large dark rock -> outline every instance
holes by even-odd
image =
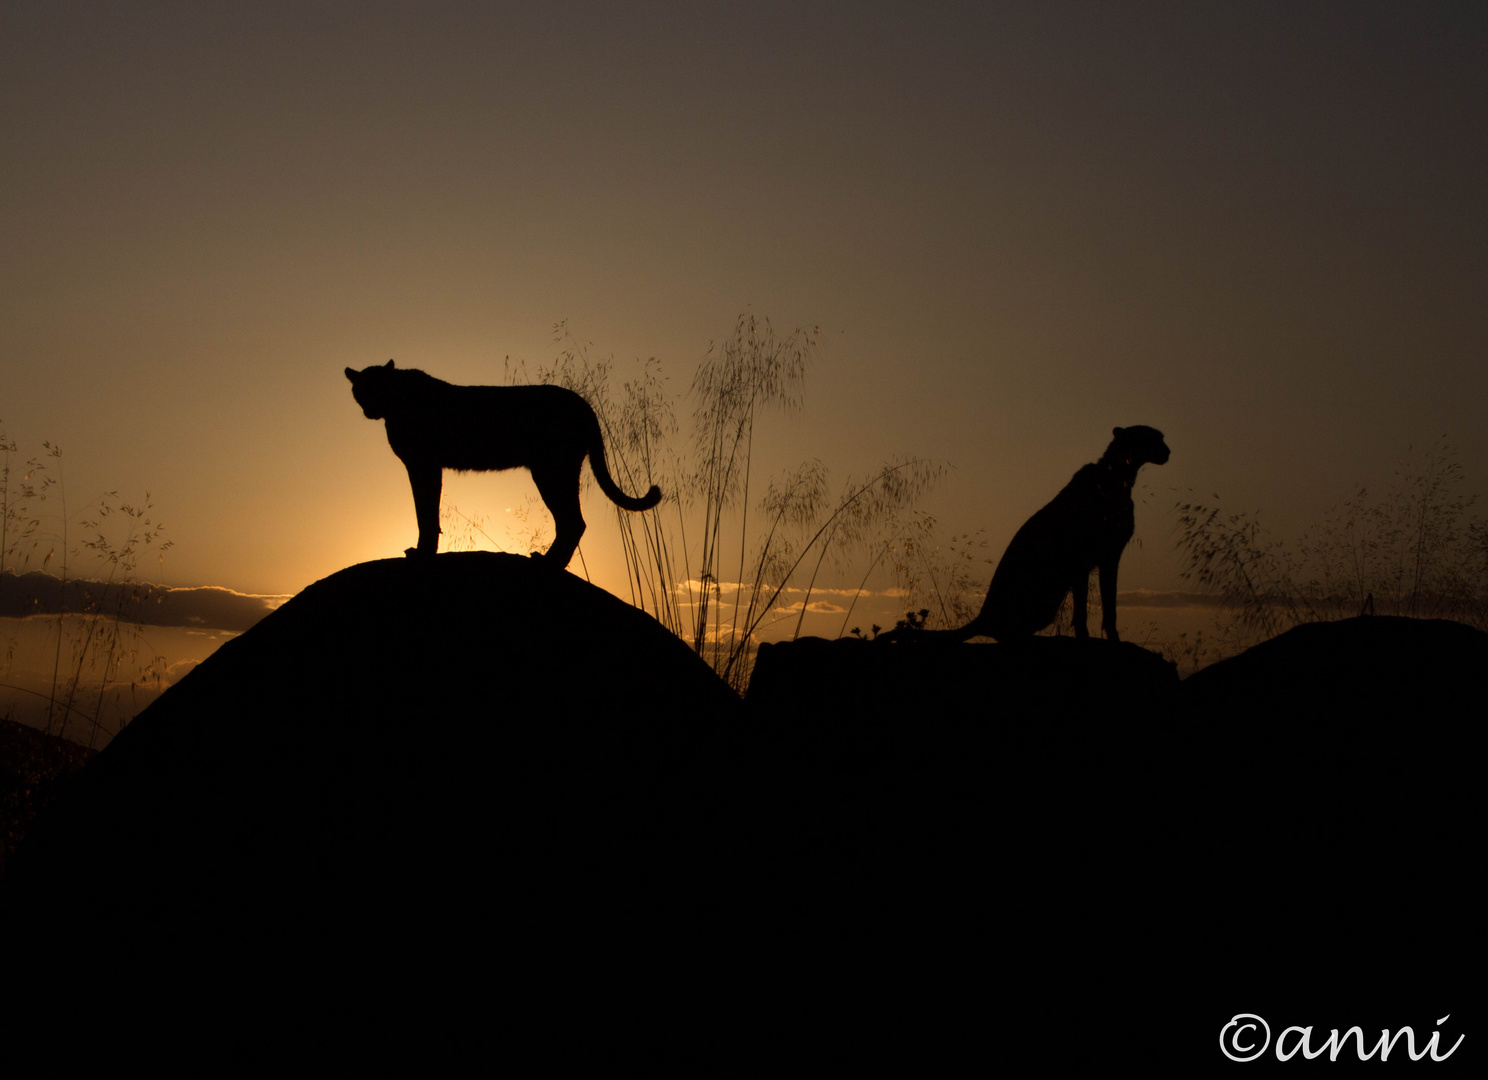
[[[966,980],[1018,999],[997,1004],[998,1025],[1010,1041],[989,1050],[992,1057],[1043,1057],[1061,1017],[1091,1007],[1101,1031],[1118,976],[1140,960],[1150,969],[1168,961],[1150,950],[1155,911],[1148,899],[1165,845],[1161,791],[1173,781],[1156,763],[1172,722],[1169,707],[1180,685],[1172,664],[1133,645],[1067,638],[1039,638],[1005,645],[806,640],[763,648],[745,701],[752,729],[779,757],[780,805],[797,830],[782,847],[795,859],[780,876],[796,885],[795,910],[811,930],[816,951],[834,942],[846,971],[877,965],[845,982],[883,988],[881,979],[916,988],[900,1001],[907,1015],[920,1008],[950,1017],[967,1008]]]
[[[1339,622],[1302,625],[1188,678],[1181,689],[1179,737],[1166,749],[1175,774],[1185,780],[1174,792],[1186,824],[1174,846],[1193,886],[1194,940],[1227,962],[1220,975],[1232,988],[1252,987],[1257,1001],[1286,996],[1325,1012],[1351,1001],[1383,1021],[1409,1007],[1437,1017],[1461,1010],[1462,973],[1481,963],[1482,841],[1481,731],[1483,678],[1488,669],[1488,634],[1454,622],[1367,616]]]
[[[1172,663],[1133,645],[1067,638],[1037,638],[1009,644],[928,644],[810,639],[762,647],[746,700],[752,725],[794,782],[801,816],[829,846],[919,853],[948,844],[957,848],[985,846],[994,828],[1004,849],[1076,827],[1088,844],[1088,821],[1104,829],[1142,800],[1130,787],[1167,733],[1171,704],[1180,686]],[[1005,824],[1022,818],[1029,824],[1009,830]]]
[[[761,647],[748,692],[751,709],[766,713],[798,710],[808,716],[821,712],[847,715],[857,722],[916,718],[943,723],[957,707],[977,722],[1016,726],[1054,719],[1139,719],[1165,707],[1179,681],[1173,664],[1134,644],[1068,637],[1038,637],[998,644],[942,643],[934,637],[921,642],[910,636],[891,643],[848,638],[831,641],[814,637]]]
[[[1188,709],[1224,719],[1268,723],[1312,715],[1344,720],[1356,716],[1367,722],[1397,709],[1407,716],[1428,717],[1431,724],[1455,725],[1455,718],[1480,719],[1485,674],[1488,669],[1488,634],[1458,622],[1383,616],[1364,616],[1336,622],[1302,624],[1239,655],[1214,664],[1185,680],[1184,693]]]
[[[69,781],[95,754],[93,750],[18,722],[0,718],[0,874],[35,816],[65,789]]]
[[[1181,710],[1189,739],[1173,751],[1189,758],[1204,787],[1205,801],[1231,832],[1262,836],[1273,866],[1322,861],[1334,866],[1330,881],[1351,880],[1367,863],[1375,894],[1382,883],[1377,864],[1428,857],[1461,866],[1481,827],[1480,758],[1484,678],[1488,670],[1488,634],[1455,622],[1367,616],[1339,622],[1305,624],[1196,674],[1182,684]]]
[[[476,553],[360,564],[317,583],[221,649],[143,712],[80,774],[66,798],[40,819],[4,881],[7,913],[107,938],[121,933],[169,942],[225,933],[281,942],[330,936],[391,946],[498,925],[552,930],[664,911],[693,911],[712,903],[711,877],[735,811],[740,702],[689,649],[645,614],[572,575],[517,556]]]

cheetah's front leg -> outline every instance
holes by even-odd
[[[440,533],[439,510],[442,488],[442,468],[437,465],[406,463],[414,499],[419,534],[416,548],[407,549],[405,555],[423,557],[436,555]]]
[[[1088,639],[1089,635],[1087,624],[1087,596],[1089,581],[1089,572],[1085,571],[1071,586],[1073,632],[1076,639]]]
[[[1119,643],[1116,618],[1117,572],[1117,559],[1112,559],[1107,562],[1102,562],[1099,567],[1099,578],[1102,607],[1102,628],[1108,640]]]

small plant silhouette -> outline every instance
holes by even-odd
[[[896,620],[895,631],[901,634],[912,634],[926,629],[927,618],[930,614],[929,609],[922,609],[918,612],[908,611],[903,618]]]

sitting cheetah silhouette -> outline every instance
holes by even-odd
[[[1098,570],[1102,610],[1102,628],[1109,641],[1119,641],[1116,622],[1117,573],[1119,560],[1134,531],[1134,505],[1130,494],[1140,467],[1148,463],[1160,465],[1169,461],[1170,451],[1161,432],[1148,426],[1114,427],[1112,441],[1099,461],[1082,467],[1062,491],[1018,530],[997,567],[980,613],[965,627],[923,635],[963,641],[979,634],[1003,641],[1031,636],[1054,622],[1066,594],[1072,594],[1075,637],[1087,639],[1087,587],[1091,570]]]

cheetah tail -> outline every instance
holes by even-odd
[[[590,464],[596,480],[606,496],[623,509],[631,511],[644,511],[656,506],[662,498],[660,488],[653,484],[644,496],[634,497],[626,495],[613,480],[608,469],[601,435],[596,422],[590,453]]]

